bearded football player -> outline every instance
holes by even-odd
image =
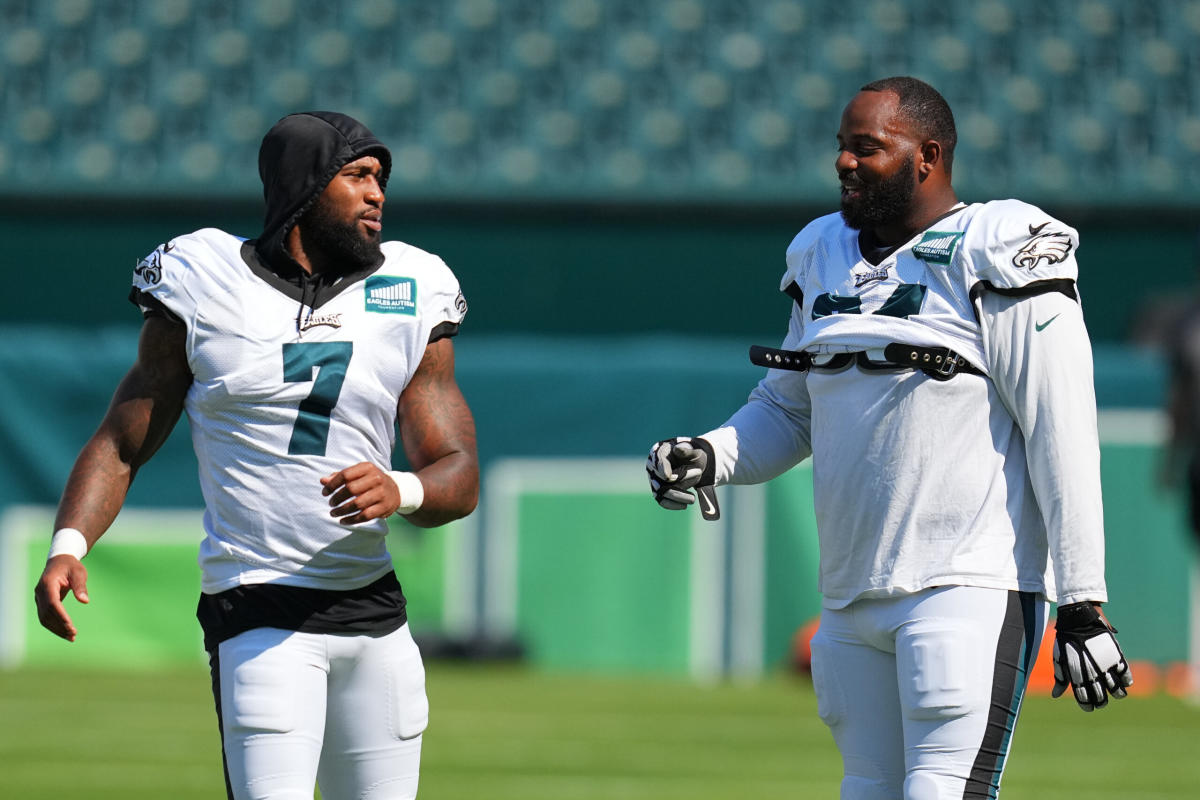
[[[315,781],[327,800],[416,797],[423,730],[429,718],[422,659],[408,628],[405,598],[386,546],[387,517],[399,513],[418,526],[437,526],[472,512],[479,492],[473,418],[455,382],[452,340],[467,310],[456,278],[440,258],[405,243],[380,237],[391,153],[364,125],[340,113],[314,112],[288,115],[265,135],[258,160],[267,208],[263,233],[250,241],[210,227],[178,237],[157,249],[135,267],[131,297],[145,316],[137,358],[67,480],[46,567],[35,592],[41,623],[72,642],[79,632],[62,602],[68,593],[87,603],[85,556],[113,521],[135,476],[185,411],[190,424],[205,505],[198,615],[209,655],[229,798],[313,797]],[[390,469],[397,425],[411,472]]]
[[[841,211],[811,221],[789,245],[780,289],[792,300],[788,335],[780,348],[753,348],[755,362],[771,367],[742,408],[714,431],[656,442],[647,463],[652,493],[664,508],[685,509],[700,497],[710,516],[717,512],[713,486],[766,482],[811,455],[820,553],[819,584],[824,608],[810,649],[819,710],[843,757],[842,800],[940,800],[996,797],[1051,601],[1059,603],[1054,660],[1056,697],[1068,690],[1086,712],[1125,696],[1133,677],[1100,606],[1107,600],[1098,441],[1091,352],[1077,288],[1077,231],[1035,206],[1014,200],[964,204],[950,183],[957,134],[950,108],[937,90],[914,78],[895,77],[866,84],[845,107],[837,134]]]

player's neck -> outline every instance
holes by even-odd
[[[306,250],[302,239],[300,235],[299,226],[293,226],[288,232],[284,244],[284,252],[305,272],[310,275],[321,270],[314,268],[314,264]]]
[[[873,228],[871,234],[876,243],[881,246],[898,246],[909,240],[918,233],[925,230],[938,220],[944,217],[960,203],[950,186],[926,199],[918,200],[914,198],[914,202],[908,214],[892,223]]]

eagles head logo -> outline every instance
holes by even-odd
[[[1048,223],[1044,223],[1038,226],[1028,226],[1032,237],[1017,251],[1012,260],[1014,266],[1032,271],[1043,264],[1048,265],[1064,261],[1069,255],[1073,246],[1069,235],[1065,232],[1053,231],[1041,233]]]
[[[162,274],[162,266],[161,261],[163,254],[173,249],[173,244],[169,242],[160,246],[150,254],[138,262],[134,268],[135,277],[147,286],[153,286],[161,280]]]

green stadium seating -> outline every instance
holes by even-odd
[[[951,102],[962,129],[959,180],[964,197],[1022,194],[1030,200],[1118,206],[1200,201],[1194,156],[1200,103],[1200,3],[1175,0],[990,0],[951,4],[935,0],[527,0],[156,0],[0,0],[0,196],[20,197],[71,190],[94,195],[219,196],[258,194],[253,154],[264,129],[285,113],[321,107],[357,114],[409,160],[398,165],[391,190],[412,198],[764,200],[829,203],[832,144],[840,106],[864,81],[892,74],[914,74],[936,84]],[[50,178],[30,162],[45,158],[58,166]]]

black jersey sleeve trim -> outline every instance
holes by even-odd
[[[986,291],[1009,297],[1020,298],[1035,296],[1055,292],[1059,292],[1077,302],[1079,299],[1074,280],[1064,278],[1035,281],[1020,287],[1008,288],[995,286],[989,281],[979,281],[971,290],[970,294],[973,301]]]
[[[782,291],[793,299],[798,306],[802,306],[804,297],[803,292],[796,281],[791,281]]]
[[[441,323],[434,327],[430,334],[428,341],[429,344],[444,338],[450,338],[457,335],[460,327],[458,323],[446,321]]]
[[[971,288],[969,295],[977,323],[979,319],[979,300],[985,292],[992,292],[1006,297],[1023,298],[1055,292],[1059,292],[1078,303],[1079,299],[1074,280],[1062,278],[1036,281],[1021,287],[1008,288],[995,286],[989,281],[980,281]]]
[[[128,299],[142,310],[144,319],[151,316],[162,316],[174,321],[182,323],[181,318],[167,307],[159,300],[152,295],[140,290],[135,287],[131,287]]]

